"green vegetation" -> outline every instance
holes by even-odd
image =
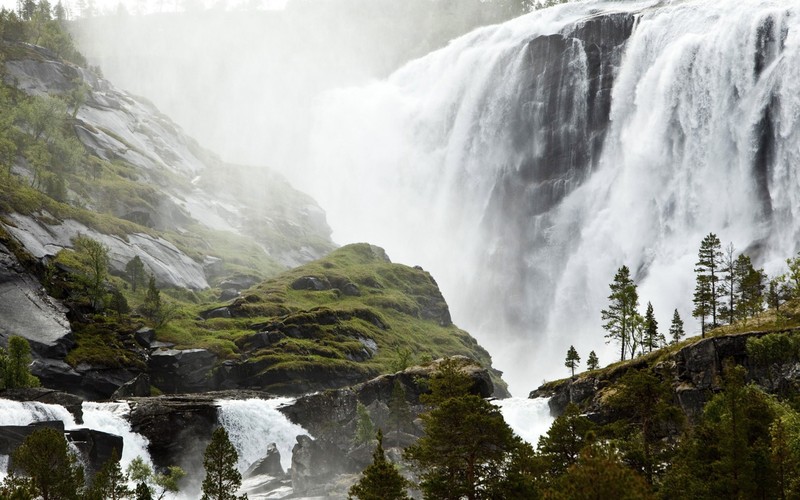
[[[601,314],[604,323],[603,327],[607,332],[606,337],[610,341],[619,342],[621,346],[620,360],[624,361],[633,339],[633,333],[634,325],[637,321],[638,294],[636,286],[631,278],[629,268],[623,265],[617,272],[611,285],[611,293],[608,298],[610,302],[608,309],[604,309]],[[635,347],[631,350],[635,352]]]
[[[355,434],[353,440],[355,445],[365,444],[370,442],[375,434],[375,428],[373,423],[365,406],[361,402],[357,402],[357,407],[356,407],[358,419],[357,421]]]
[[[241,475],[236,468],[238,458],[238,454],[229,439],[227,432],[224,428],[220,427],[214,431],[210,444],[205,451],[203,463],[206,474],[202,484],[202,500],[230,500],[247,499],[247,494],[237,497],[235,493],[241,485]]]
[[[0,487],[0,497],[25,499],[38,498],[45,500],[77,500],[81,498],[84,488],[83,470],[76,455],[68,449],[67,441],[59,430],[47,427],[43,427],[32,432],[12,454],[11,463],[22,471],[24,475],[18,476],[13,471]]]
[[[30,346],[27,340],[18,336],[11,336],[8,341],[8,349],[0,348],[0,388],[10,389],[17,388],[35,387],[39,385],[39,380],[30,373],[29,367],[32,361]]]
[[[574,379],[575,373],[575,368],[579,365],[580,357],[572,344],[568,350],[565,362],[565,366],[571,370],[571,375]]]
[[[160,473],[154,472],[150,466],[140,457],[135,457],[126,469],[126,476],[129,481],[136,484],[133,494],[136,500],[159,499],[163,499],[167,493],[176,493],[180,490],[179,483],[187,474],[178,466],[170,466],[165,473]]]
[[[379,429],[376,436],[378,444],[373,454],[373,462],[363,472],[359,481],[350,488],[347,499],[372,500],[409,500],[407,493],[408,482],[398,471],[395,465],[388,461],[385,456],[383,446],[383,434]]]

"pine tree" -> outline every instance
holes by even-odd
[[[595,351],[591,351],[588,356],[587,362],[587,366],[588,370],[592,371],[598,369],[599,367],[599,361]]]
[[[681,338],[685,335],[683,322],[679,314],[677,309],[675,309],[674,312],[669,332],[670,332],[671,344],[675,344],[679,342]]]
[[[365,444],[370,442],[375,434],[375,428],[367,409],[361,402],[357,402],[356,406],[357,418],[355,434],[353,440],[356,445]]]
[[[205,451],[203,463],[206,474],[202,484],[202,500],[236,500],[240,498],[246,498],[246,494],[240,497],[235,496],[235,492],[240,488],[242,479],[241,474],[237,469],[238,454],[229,439],[227,431],[223,427],[219,427],[214,432],[210,443]]]
[[[62,432],[52,428],[47,427],[36,430],[28,436],[12,455],[11,461],[14,467],[18,467],[29,476],[33,495],[40,497],[44,500],[77,500],[82,497],[84,486],[84,479],[83,470],[77,457],[68,448],[67,442]]]
[[[567,353],[565,364],[565,366],[571,370],[571,376],[574,378],[575,369],[578,365],[580,361],[580,357],[572,344]]]
[[[30,373],[30,365],[32,360],[30,346],[26,339],[18,336],[10,336],[8,343],[8,348],[7,350],[0,347],[0,388],[20,388],[35,387],[39,385],[39,380]]]
[[[573,403],[569,403],[562,414],[556,418],[547,433],[539,438],[538,449],[547,464],[547,472],[553,476],[557,476],[564,473],[571,466],[577,462],[581,450],[588,444],[586,439],[588,434],[596,429],[595,424],[585,416],[581,415],[579,408]]]
[[[434,405],[433,409],[421,416],[425,426],[425,435],[405,451],[405,456],[420,473],[420,487],[426,498],[449,499],[467,498],[472,499],[493,498],[497,496],[493,488],[500,488],[505,469],[520,441],[505,422],[498,408],[478,396],[467,393],[472,383],[469,377],[460,372],[455,362],[441,363],[439,374],[431,378],[430,384],[432,393],[423,397],[424,403]]]
[[[765,274],[763,270],[756,270],[750,264],[740,282],[740,298],[739,317],[746,320],[747,318],[752,317],[763,311],[765,282]]]
[[[133,292],[135,293],[139,285],[144,285],[146,274],[144,265],[139,256],[137,255],[130,260],[126,265],[126,273]]]
[[[729,303],[723,304],[720,308],[720,314],[726,317],[728,324],[732,324],[735,319],[735,298],[736,300],[735,285],[736,281],[735,264],[736,260],[734,257],[735,249],[732,243],[726,247],[721,259],[721,271],[723,275],[721,287],[721,294],[727,297]]]
[[[658,324],[655,318],[652,304],[648,301],[644,322],[644,347],[650,352],[661,347],[663,337],[658,332]]]
[[[722,255],[720,241],[715,234],[711,233],[702,240],[699,251],[695,271],[697,275],[697,284],[694,297],[695,309],[694,315],[701,318],[701,335],[705,337],[706,325],[705,318],[711,316],[711,327],[717,326],[717,315],[718,305],[722,290],[719,285],[719,281]]]
[[[127,486],[127,480],[121,469],[119,462],[119,454],[116,448],[113,448],[111,457],[101,468],[96,474],[92,483],[92,487],[87,498],[99,500],[120,500],[128,497],[132,492]]]
[[[160,292],[157,287],[154,276],[151,275],[148,282],[148,287],[145,293],[144,301],[141,307],[142,314],[152,321],[156,321],[157,318],[162,307],[162,304],[160,296]]]
[[[373,462],[363,472],[358,482],[351,487],[348,493],[348,499],[371,500],[409,500],[406,490],[408,486],[408,481],[402,477],[395,466],[385,458],[383,446],[383,433],[379,429],[376,436],[378,443],[373,455]]]
[[[411,411],[406,397],[406,393],[402,383],[397,377],[394,382],[389,404],[389,419],[395,433],[396,433],[395,446],[401,446],[399,441],[401,432],[411,421]]]
[[[621,343],[621,362],[625,359],[626,354],[631,335],[632,324],[638,307],[638,294],[636,286],[631,279],[628,267],[623,265],[617,272],[613,281],[610,285],[611,293],[608,298],[610,302],[609,307],[601,311],[601,317],[604,322],[603,327],[608,333],[606,334],[607,342],[615,341]]]

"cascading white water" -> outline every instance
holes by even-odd
[[[298,182],[324,206],[338,243],[365,240],[384,246],[395,261],[422,265],[435,276],[451,306],[454,320],[487,346],[516,394],[532,389],[541,378],[565,374],[563,355],[572,343],[583,357],[595,349],[604,365],[618,356],[616,347],[604,345],[600,317],[615,270],[625,263],[634,271],[642,304],[651,301],[664,331],[677,307],[690,331],[694,265],[700,240],[710,232],[750,253],[756,264],[773,273],[797,251],[800,186],[796,166],[800,153],[800,6],[777,0],[724,3],[714,0],[670,2],[606,2],[589,0],[538,11],[509,22],[476,31],[368,86],[329,92],[319,101],[308,175]],[[620,40],[618,53],[603,44],[616,35]],[[594,109],[609,94],[608,109]],[[597,54],[611,65],[596,65]]]
[[[255,462],[265,457],[268,445],[275,443],[280,454],[282,467],[286,470],[291,466],[292,449],[298,435],[310,434],[301,427],[291,422],[277,409],[282,406],[290,403],[294,400],[287,398],[274,398],[276,399],[219,400],[215,403],[219,405],[218,418],[220,423],[226,430],[239,456],[238,468],[242,473]]]
[[[104,403],[84,402],[82,406],[83,416],[83,424],[77,424],[73,416],[63,406],[36,402],[20,402],[0,399],[0,425],[24,426],[35,422],[52,421],[63,421],[65,430],[71,430],[81,428],[87,428],[121,436],[123,440],[123,449],[120,464],[123,470],[128,466],[133,459],[139,456],[152,466],[151,460],[147,448],[148,443],[146,438],[132,431],[130,425],[123,417],[131,410],[126,403]],[[5,473],[5,467],[1,467],[0,473]]]
[[[548,405],[550,398],[527,398],[513,397],[494,401],[493,404],[499,407],[506,422],[520,438],[529,443],[535,448],[538,443],[539,437],[547,433],[554,420],[552,416]]]

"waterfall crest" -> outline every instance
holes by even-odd
[[[330,91],[318,103],[306,188],[323,204],[338,243],[364,239],[384,247],[395,261],[421,265],[434,274],[451,306],[454,321],[474,334],[491,352],[515,392],[525,391],[544,377],[558,376],[564,368],[558,354],[574,344],[582,355],[594,349],[604,363],[613,361],[613,349],[604,345],[600,317],[615,270],[625,263],[633,270],[643,302],[651,301],[663,326],[677,307],[690,330],[694,264],[701,237],[712,232],[750,254],[755,264],[775,273],[797,250],[800,185],[796,165],[800,155],[800,7],[778,0],[761,0],[730,4],[707,0],[679,2],[576,2],[538,11],[500,25],[480,29],[368,86]]]

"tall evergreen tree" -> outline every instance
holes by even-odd
[[[7,350],[0,347],[0,388],[20,388],[35,387],[39,385],[39,379],[30,373],[30,365],[32,360],[30,345],[26,339],[18,336],[10,336],[8,343],[8,348]]]
[[[577,462],[581,450],[588,444],[587,435],[596,430],[596,425],[585,416],[581,415],[580,409],[573,403],[569,403],[562,414],[556,418],[547,433],[539,438],[538,449],[546,464],[547,471],[550,475],[555,476],[565,473],[568,468]]]
[[[387,460],[384,453],[382,431],[378,429],[377,436],[378,443],[373,455],[373,462],[363,472],[358,482],[351,487],[348,493],[348,499],[371,500],[409,500],[407,493],[408,482],[398,471],[394,464]]]
[[[227,431],[223,427],[219,427],[212,435],[212,439],[205,452],[203,463],[206,474],[202,484],[202,500],[236,500],[246,498],[246,494],[240,497],[235,496],[235,492],[240,488],[242,479],[241,474],[237,469],[238,454],[229,439]]]
[[[406,397],[406,393],[402,383],[397,377],[394,382],[389,404],[389,419],[392,429],[395,433],[395,446],[400,446],[400,433],[412,420],[410,408]]]
[[[356,427],[353,442],[358,445],[370,442],[375,434],[375,428],[367,409],[361,402],[357,402],[356,409],[357,417]]]
[[[580,357],[575,348],[571,345],[567,352],[567,354],[565,362],[565,366],[571,370],[571,376],[574,378],[575,369],[578,365],[580,361]]]
[[[636,285],[632,281],[628,267],[623,265],[617,272],[613,281],[610,285],[611,291],[608,308],[601,311],[601,317],[604,322],[603,327],[608,333],[606,334],[607,342],[615,341],[620,343],[620,361],[625,359],[627,350],[631,335],[632,324],[638,307],[638,294]]]
[[[697,277],[697,285],[695,295],[695,307],[698,312],[695,316],[701,318],[701,327],[703,337],[706,330],[705,318],[710,315],[712,327],[717,326],[717,312],[722,289],[719,285],[722,255],[720,239],[714,234],[710,232],[701,243],[695,270]]]
[[[735,319],[735,300],[736,296],[735,289],[736,278],[735,269],[735,264],[736,260],[734,256],[735,252],[735,248],[731,242],[723,252],[720,264],[722,275],[721,291],[723,296],[727,299],[727,303],[720,306],[720,313],[726,320],[728,324],[732,324]]]
[[[765,274],[763,270],[756,270],[749,263],[749,257],[747,260],[747,266],[742,276],[740,284],[740,303],[737,309],[737,316],[744,320],[754,316],[763,311],[765,282]]]
[[[424,396],[423,401],[435,407],[421,416],[425,426],[425,435],[405,451],[405,456],[420,473],[420,487],[426,498],[448,500],[496,498],[498,493],[492,489],[502,485],[501,479],[514,451],[520,446],[520,441],[505,422],[498,408],[478,396],[469,394],[468,389],[472,384],[471,380],[459,371],[457,365],[452,361],[440,364],[440,374],[432,377],[430,385],[433,393]],[[445,364],[445,373],[441,369]]]
[[[644,347],[650,352],[661,347],[663,342],[663,336],[658,333],[658,323],[655,318],[652,304],[648,301],[644,322]]]
[[[121,500],[127,498],[132,492],[127,486],[127,480],[121,469],[119,462],[119,454],[116,448],[113,448],[111,457],[101,468],[95,475],[91,488],[87,497],[92,500]]]
[[[677,309],[675,309],[674,312],[669,332],[671,340],[670,344],[674,344],[678,343],[685,334],[683,321],[680,316]]]
[[[595,351],[591,351],[588,356],[587,361],[587,369],[591,371],[595,370],[599,368],[599,361]]]
[[[43,500],[77,500],[83,497],[84,479],[83,470],[76,455],[68,449],[67,441],[61,431],[47,427],[36,430],[28,436],[12,455],[11,463],[16,467],[22,470],[30,479],[30,483],[34,497],[39,497]]]
[[[126,265],[126,273],[133,292],[136,292],[139,285],[145,285],[146,274],[144,264],[138,255],[132,258]]]

